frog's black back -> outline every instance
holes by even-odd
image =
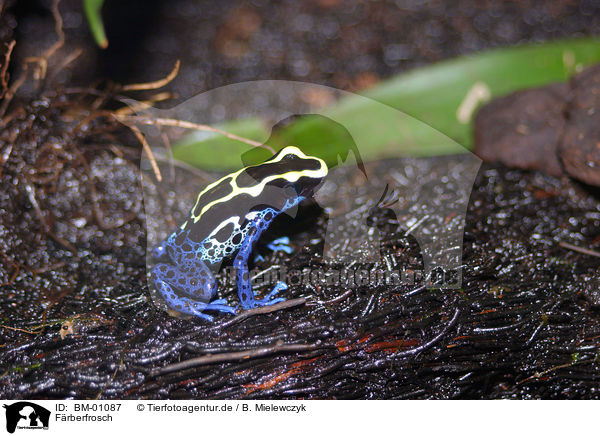
[[[309,197],[327,173],[327,167],[321,159],[305,155],[296,147],[286,147],[262,164],[247,167],[226,176],[208,186],[199,195],[184,226],[192,240],[201,242],[218,228],[223,228],[223,238],[228,232],[227,227],[244,226],[248,212],[263,210],[268,207],[281,212],[288,201],[295,199],[299,196]]]

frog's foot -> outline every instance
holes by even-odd
[[[151,251],[151,254],[154,259],[158,261],[163,260],[167,257],[167,254],[166,243],[164,240],[163,242],[153,247]]]
[[[279,238],[274,240],[266,246],[274,252],[280,251],[283,251],[289,254],[293,253],[294,249],[289,245],[290,241],[289,237],[281,237]]]
[[[222,299],[209,302],[216,291],[216,284],[213,278],[201,268],[205,265],[200,265],[198,269],[199,277],[187,275],[172,265],[168,264],[157,264],[152,269],[151,275],[153,284],[160,294],[170,309],[179,312],[200,317],[207,320],[212,321],[213,317],[202,312],[209,310],[235,314],[236,308],[226,305],[227,301]],[[189,296],[180,295],[183,293]]]
[[[204,310],[215,310],[224,313],[228,313],[235,314],[237,310],[237,307],[228,306],[226,300],[214,300],[214,301],[210,303],[205,306]]]
[[[226,300],[216,300],[210,303],[206,303],[199,301],[195,301],[186,297],[180,297],[181,304],[181,308],[177,307],[173,308],[176,310],[188,314],[200,317],[209,321],[213,321],[213,317],[204,313],[204,311],[211,310],[227,313],[235,314],[236,308],[226,305]]]
[[[270,293],[263,299],[252,299],[244,303],[242,300],[242,305],[243,309],[250,309],[267,305],[271,305],[287,300],[283,297],[277,298],[273,298],[276,294],[283,290],[288,289],[288,285],[282,282],[278,282]]]
[[[170,285],[166,282],[157,280],[155,283],[157,287],[165,299],[169,308],[178,312],[199,317],[208,321],[213,321],[213,317],[203,312],[211,309],[212,310],[227,313],[236,314],[236,308],[226,305],[226,300],[215,300],[210,303],[194,300],[187,297],[179,296],[174,293]]]
[[[207,309],[208,305],[207,303],[199,301],[195,301],[189,298],[185,297],[179,297],[179,296],[174,299],[167,300],[167,303],[170,309],[182,313],[199,317],[208,321],[213,321],[213,317],[202,312]]]

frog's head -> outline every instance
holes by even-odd
[[[318,114],[309,114],[305,113],[288,116],[280,121],[272,127],[271,135],[264,143],[266,147],[255,147],[244,153],[241,157],[242,161],[246,167],[272,159],[270,155],[270,150],[287,150],[285,154],[289,154],[289,149],[302,149],[309,155],[303,155],[303,159],[317,156],[325,161],[329,170],[346,162],[351,154],[355,157],[357,167],[367,179],[367,172],[357,145],[353,137],[345,126],[325,116]]]
[[[299,148],[292,146],[287,146],[276,153],[273,157],[259,165],[253,166],[246,168],[247,174],[257,181],[264,181],[266,186],[273,188],[286,189],[293,188],[297,195],[308,197],[314,193],[328,172],[328,168],[325,162],[321,159],[317,157],[304,154]]]

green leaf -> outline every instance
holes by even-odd
[[[360,96],[350,96],[337,102],[323,112],[324,117],[316,116],[303,117],[287,126],[271,138],[271,146],[278,149],[288,144],[299,146],[304,150],[333,162],[341,149],[349,150],[352,145],[347,136],[332,125],[341,124],[360,147],[361,156],[366,160],[392,156],[428,156],[465,152],[472,144],[472,117],[487,93],[489,98],[504,95],[516,90],[567,80],[570,76],[584,67],[600,61],[600,40],[595,38],[582,38],[493,50],[446,61],[396,76],[377,85]],[[205,139],[189,139],[174,144],[174,154],[178,159],[203,168],[225,170],[240,167],[240,157],[251,149],[248,145],[213,135]],[[253,139],[264,142],[271,131],[258,120],[244,120],[242,125],[237,122],[223,124],[219,128],[245,137],[242,127],[253,126],[261,130],[259,135],[256,129],[246,133]],[[259,161],[260,153],[256,153],[256,158],[241,158],[245,164]],[[380,102],[402,112],[398,116],[394,116]],[[462,118],[456,114],[462,103]],[[473,103],[470,109],[465,103],[465,99]]]
[[[90,29],[94,39],[99,46],[104,49],[108,47],[108,41],[106,37],[101,15],[101,10],[104,0],[83,0],[84,8]]]
[[[241,158],[242,154],[252,149],[250,145],[223,136],[217,133],[198,131],[185,136],[173,146],[173,157],[190,165],[211,170],[226,170],[243,166]],[[244,138],[262,142],[266,141],[270,131],[261,120],[254,118],[231,121],[223,125],[216,125],[216,127]]]
[[[471,146],[472,142],[470,120],[466,124],[457,119],[456,110],[475,83],[485,84],[492,98],[508,94],[516,90],[541,86],[556,82],[563,82],[576,72],[585,67],[600,61],[600,38],[582,38],[500,49],[442,62],[433,66],[415,70],[382,83],[364,95],[403,111],[437,129],[465,146]]]

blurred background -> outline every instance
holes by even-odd
[[[225,84],[257,79],[289,79],[324,84],[351,91],[368,88],[382,79],[425,64],[490,48],[511,46],[560,38],[593,35],[600,29],[600,0],[506,1],[422,1],[418,0],[376,1],[339,0],[272,1],[268,0],[240,1],[180,0],[164,1],[152,0],[104,1],[102,15],[109,43],[107,50],[98,49],[91,36],[80,0],[62,0],[60,4],[67,46],[84,47],[83,54],[72,70],[60,72],[64,81],[87,84],[98,78],[106,78],[122,83],[157,79],[166,76],[178,58],[182,63],[180,73],[170,88],[183,98]],[[13,20],[8,19],[3,40],[10,38],[6,29],[12,29],[18,42],[16,49],[17,59],[40,54],[40,47],[49,47],[55,40],[50,0],[20,0],[12,3]]]

